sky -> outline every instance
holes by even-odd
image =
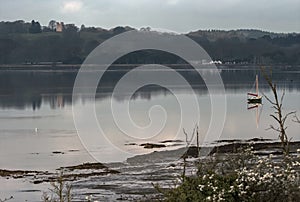
[[[183,33],[194,31],[201,29],[220,29],[225,30],[250,28],[276,32],[300,32],[300,0],[0,0],[0,21],[12,21],[21,19],[26,21],[37,20],[43,25],[48,25],[50,20],[62,21],[66,23],[73,23],[80,27],[83,23],[86,26],[94,26],[109,29],[118,26],[130,26],[135,28],[148,27],[163,29]]]

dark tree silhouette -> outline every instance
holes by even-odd
[[[53,31],[55,31],[56,27],[56,21],[55,20],[51,20],[48,25],[48,28]]]
[[[29,33],[41,33],[42,31],[40,23],[36,21],[36,23],[33,19],[31,22],[31,26],[29,28]]]
[[[123,27],[119,26],[109,30],[96,27],[89,27],[81,26],[80,30],[73,24],[58,23],[63,27],[61,32],[54,32],[57,28],[57,24],[55,20],[51,20],[46,28],[45,26],[42,31],[40,23],[34,20],[30,23],[19,20],[12,22],[0,22],[0,54],[0,64],[19,63],[59,62],[72,63],[83,61],[90,51],[94,49],[97,45],[110,38],[116,35],[134,29],[130,27]],[[271,65],[275,64],[286,65],[300,65],[300,34],[295,33],[291,34],[274,33],[257,30],[233,30],[229,31],[215,30],[198,30],[200,31],[191,32],[186,35],[202,46],[206,50],[213,60],[220,60],[224,63],[233,64],[246,64]],[[172,63],[180,64],[184,62],[179,58],[163,52],[156,52],[152,50],[134,52],[118,62],[138,64],[139,63],[159,63],[161,64]]]

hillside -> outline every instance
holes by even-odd
[[[83,24],[80,29],[73,24],[62,24],[63,28],[59,33],[56,29],[56,23],[46,26],[42,26],[37,22],[33,21],[30,23],[20,20],[13,22],[0,22],[0,64],[28,64],[51,63],[78,64],[82,63],[87,55],[102,42],[111,37],[123,32],[134,29],[130,27],[116,27],[110,30],[93,27],[85,27]],[[213,60],[219,60],[224,63],[253,64],[287,64],[291,65],[300,64],[300,33],[291,33],[287,34],[281,33],[275,33],[258,30],[248,29],[240,29],[227,31],[221,30],[202,30],[191,32],[186,35],[201,45],[209,54]],[[183,63],[181,59],[173,55],[158,51],[146,50],[130,54],[120,59],[117,63]]]

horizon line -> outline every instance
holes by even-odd
[[[144,28],[150,28],[151,31],[173,32],[175,33],[184,34],[188,34],[193,32],[204,31],[224,31],[228,32],[233,31],[257,31],[266,32],[272,34],[300,34],[300,32],[294,31],[273,31],[261,28],[234,28],[227,28],[229,29],[223,28],[197,28],[186,31],[181,32],[173,30],[166,28],[162,28],[152,27],[148,25],[137,27],[130,25],[122,24],[124,25],[115,25],[108,27],[96,25],[87,25],[83,24],[80,25],[70,22],[59,21],[53,20],[57,22],[62,22],[66,25],[69,24],[73,24],[80,29],[81,26],[83,25],[87,28],[91,28],[92,27],[101,29],[108,30],[108,31],[118,27],[128,27],[136,30],[140,30]],[[12,22],[22,21],[26,23],[31,23],[32,20],[30,21],[26,21],[22,19],[17,19],[15,20],[1,20],[0,22],[7,22],[14,23]],[[41,24],[41,27],[48,27],[48,25]],[[32,19],[35,21],[37,22],[41,22],[40,21]],[[50,19],[49,22],[51,21]]]

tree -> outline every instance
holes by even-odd
[[[72,24],[67,24],[64,26],[65,30],[64,28],[64,33],[77,33],[79,29],[76,25]]]
[[[51,20],[48,25],[49,29],[53,31],[55,31],[56,27],[56,21],[55,20]]]
[[[85,25],[83,23],[80,28],[80,32],[81,31],[85,29]]]
[[[33,19],[31,22],[31,26],[29,28],[29,33],[41,33],[42,31],[40,23],[36,21],[36,23]]]
[[[18,44],[14,41],[11,39],[1,39],[0,37],[0,63],[3,64],[8,63],[10,56],[10,54],[13,55],[13,50],[18,47]]]
[[[295,112],[290,112],[286,114],[285,115],[282,111],[283,101],[285,93],[283,90],[283,92],[280,99],[277,92],[277,88],[276,84],[274,84],[270,75],[266,72],[264,68],[261,68],[264,77],[271,89],[274,97],[274,99],[272,99],[264,95],[265,98],[270,102],[272,106],[275,110],[274,114],[269,115],[277,122],[279,126],[277,127],[272,126],[274,125],[270,125],[270,128],[279,133],[279,138],[281,142],[283,150],[285,155],[289,155],[289,144],[291,139],[288,139],[288,137],[286,131],[287,127],[286,127],[285,123],[289,115],[295,114]]]
[[[0,34],[17,33],[27,33],[28,31],[29,26],[30,28],[30,23],[26,23],[22,20],[16,20],[18,21],[10,22],[0,22]]]
[[[123,27],[119,26],[116,27],[112,29],[114,30],[112,30],[115,35],[125,32],[127,30]]]

